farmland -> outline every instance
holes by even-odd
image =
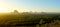
[[[56,22],[56,21],[60,24],[59,20],[60,22],[60,14],[38,14],[26,13],[2,13],[4,14],[0,14],[0,26],[20,26],[25,24],[26,26],[26,24],[29,25],[29,23],[31,27],[31,25],[35,25],[36,27],[36,24],[40,24],[38,25],[41,27],[46,24],[51,24]],[[37,27],[38,27],[39,26],[37,26]]]

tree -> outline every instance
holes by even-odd
[[[14,10],[14,13],[20,13],[16,10]]]

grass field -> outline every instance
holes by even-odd
[[[40,26],[43,26],[43,24],[49,24],[57,22],[55,21],[57,20],[60,24],[59,20],[60,22],[60,14],[37,14],[25,13],[18,13],[20,14],[16,13],[12,14],[13,13],[2,13],[4,14],[0,14],[0,25],[3,26],[10,26],[19,25],[20,26],[22,24],[40,24]]]

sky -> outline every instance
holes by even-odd
[[[31,11],[36,12],[60,12],[60,0],[0,0],[0,12],[13,12],[14,10],[18,10],[20,12],[27,12]]]

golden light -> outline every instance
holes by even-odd
[[[7,12],[7,9],[1,8],[0,7],[0,12]]]

